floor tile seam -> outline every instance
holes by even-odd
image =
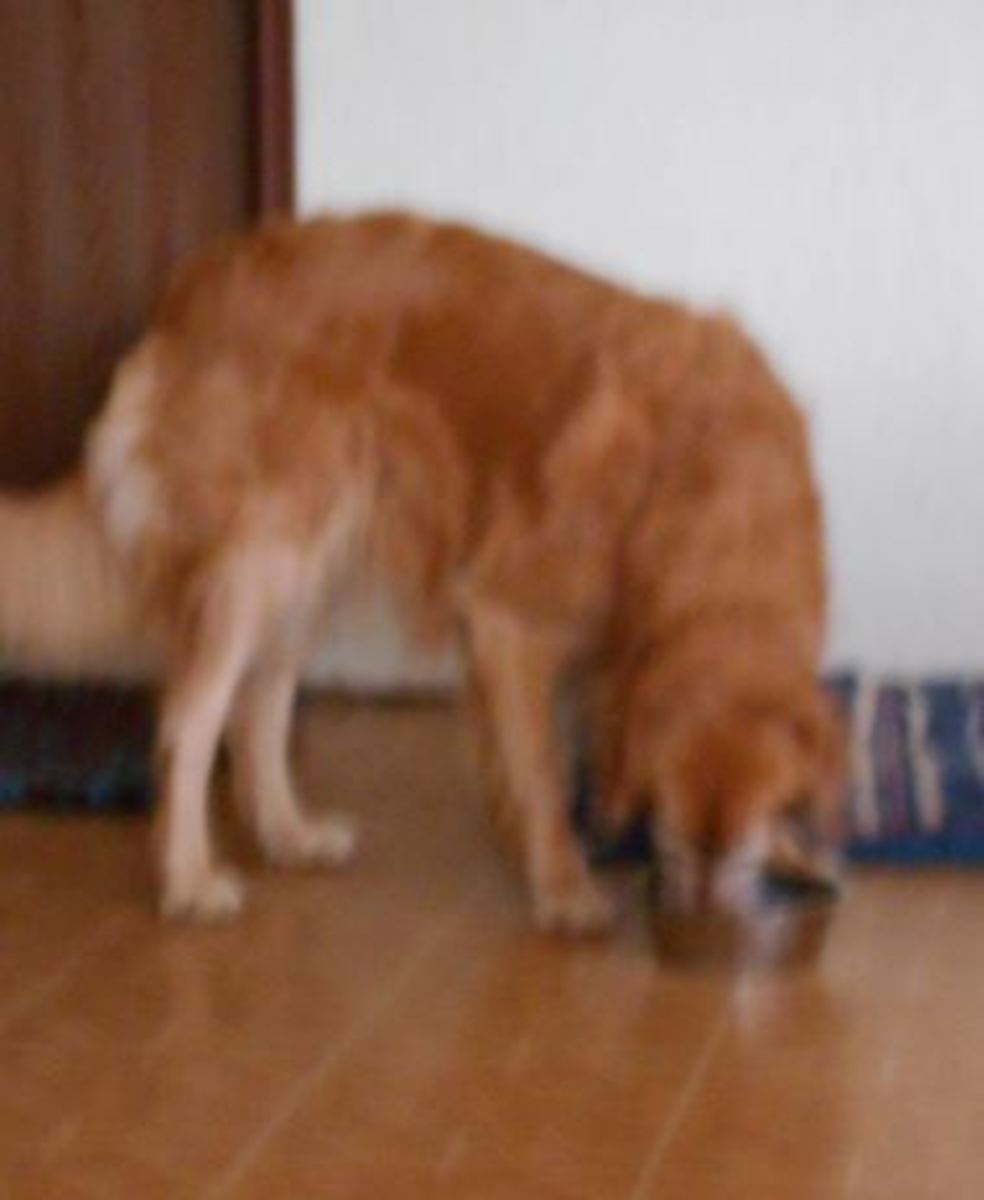
[[[293,1084],[234,1161],[202,1192],[203,1200],[217,1200],[228,1195],[259,1159],[266,1148],[303,1106],[304,1102],[338,1063],[369,1036],[398,1004],[431,959],[465,922],[488,884],[483,881],[470,888],[454,913],[442,920],[425,936],[397,973],[390,986],[383,989],[380,999],[365,1010],[361,1018],[355,1020],[344,1034],[329,1044],[310,1069]]]
[[[651,1191],[658,1180],[658,1174],[694,1105],[716,1059],[731,1025],[733,998],[730,990],[712,1024],[690,1071],[674,1103],[666,1116],[652,1149],[643,1164],[626,1200],[642,1200],[659,1193]]]
[[[23,991],[19,993],[4,1007],[0,1009],[0,1035],[4,1034],[12,1025],[26,1013],[59,991],[60,987],[68,983],[102,945],[112,940],[113,936],[127,924],[127,917],[121,914],[110,914],[95,929],[76,944],[72,951],[51,970],[44,973]]]

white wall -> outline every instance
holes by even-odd
[[[763,339],[814,416],[832,529],[836,599],[833,658],[879,668],[955,669],[984,666],[984,8],[980,0],[593,0],[298,0],[299,174],[304,209],[398,202],[483,221],[655,290],[735,306]]]

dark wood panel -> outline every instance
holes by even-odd
[[[0,0],[0,69],[5,93],[0,113],[0,482],[31,483],[60,474],[76,457],[84,427],[102,399],[114,361],[141,328],[172,266],[220,231],[245,224],[260,203],[256,126],[257,28],[262,5],[231,0]]]
[[[258,130],[258,167],[259,207],[262,212],[292,212],[295,203],[293,39],[294,33],[292,0],[259,0],[258,19],[256,122]]]

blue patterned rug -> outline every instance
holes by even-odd
[[[901,863],[984,863],[984,680],[896,682],[843,678],[833,681],[849,716],[854,750],[854,768],[848,808],[849,853],[855,860]]]
[[[857,861],[912,864],[939,863],[984,864],[984,680],[897,682],[842,676],[829,681],[848,715],[854,746],[855,773],[848,797],[848,855]],[[72,812],[139,812],[149,807],[152,782],[151,757],[153,710],[150,695],[144,690],[89,687],[39,687],[11,682],[0,683],[0,809],[31,807]],[[590,834],[591,783],[582,770],[577,783],[576,811],[595,858],[601,862],[645,861],[649,854],[647,830],[641,825],[613,844],[603,844]]]
[[[29,807],[72,812],[133,812],[149,808],[152,780],[153,703],[150,694],[144,689],[79,686],[39,686],[13,681],[0,683],[0,809]]]

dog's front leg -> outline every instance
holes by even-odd
[[[594,880],[570,824],[565,768],[554,720],[554,701],[558,678],[566,654],[555,639],[532,628],[504,609],[486,601],[473,601],[467,615],[470,654],[476,686],[480,689],[490,732],[495,739],[511,806],[518,821],[536,923],[542,928],[578,934],[601,932],[611,921],[611,904]]]

